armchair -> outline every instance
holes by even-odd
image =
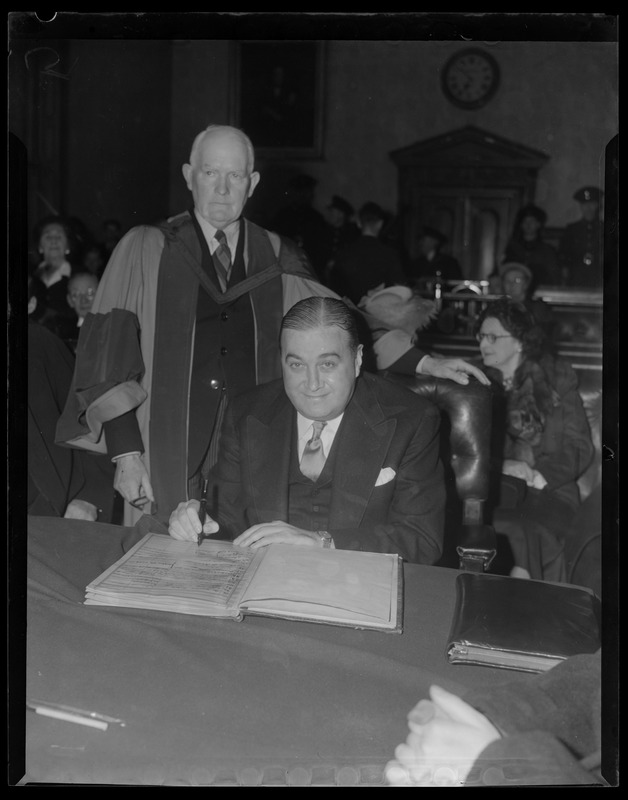
[[[454,476],[457,495],[462,504],[462,520],[456,531],[456,550],[461,570],[480,572],[487,571],[496,554],[496,538],[494,529],[484,523],[484,504],[489,492],[490,440],[491,430],[492,395],[490,389],[472,379],[468,385],[462,385],[453,381],[427,376],[412,376],[391,372],[384,372],[386,377],[406,385],[413,391],[427,398],[440,408],[448,433],[448,439],[445,456],[449,461]]]

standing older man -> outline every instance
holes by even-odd
[[[361,374],[362,354],[354,315],[346,304],[334,298],[312,297],[298,302],[284,317],[280,336],[283,379],[258,387],[234,399],[229,405],[218,461],[211,477],[217,492],[217,509],[203,527],[205,533],[219,532],[239,545],[257,548],[275,543],[397,553],[410,562],[433,564],[442,553],[445,494],[443,472],[439,457],[439,412],[435,406],[401,386],[375,375]],[[170,518],[170,534],[176,539],[195,540],[201,531],[197,500],[181,502]]]
[[[281,375],[276,342],[283,313],[300,298],[331,292],[316,281],[304,254],[288,242],[242,218],[242,213],[261,176],[254,169],[254,151],[248,136],[236,128],[212,125],[197,136],[183,174],[194,201],[194,209],[171,219],[163,226],[140,226],[129,231],[117,245],[105,271],[90,313],[81,329],[73,387],[57,431],[57,442],[108,453],[116,463],[114,486],[126,500],[124,521],[133,522],[151,501],[155,515],[166,517],[182,496],[195,496],[205,465],[212,462],[226,398]]]

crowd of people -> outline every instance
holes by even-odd
[[[137,226],[124,233],[117,220],[106,220],[100,242],[75,223],[58,217],[42,220],[35,233],[36,257],[29,276],[29,513],[134,524],[146,513],[179,539],[195,541],[202,530],[255,549],[274,543],[396,553],[409,562],[436,565],[444,552],[445,486],[436,406],[394,381],[394,372],[490,385],[494,400],[490,522],[510,543],[513,577],[565,582],[568,539],[580,504],[577,481],[592,461],[593,446],[573,367],[552,351],[552,313],[531,295],[536,284],[561,281],[570,269],[594,279],[599,248],[598,193],[589,187],[574,196],[583,205],[583,221],[567,228],[560,254],[542,240],[546,214],[532,204],[522,209],[497,274],[500,296],[476,320],[479,359],[443,358],[421,349],[421,333],[438,314],[438,306],[415,290],[416,279],[436,271],[447,279],[462,279],[460,264],[445,250],[447,238],[431,227],[420,230],[420,258],[411,263],[384,235],[389,214],[378,204],[368,200],[357,210],[336,194],[328,205],[328,221],[311,206],[315,181],[304,175],[292,181],[290,201],[268,230],[248,220],[244,211],[262,176],[256,171],[253,144],[239,128],[212,124],[197,135],[181,172],[192,199],[191,208],[159,224]],[[387,770],[391,784],[420,785],[423,773],[413,767],[419,733],[435,716],[470,725],[476,737],[473,758],[500,739],[504,731],[436,686],[427,718],[411,716],[411,735]],[[201,521],[200,493],[209,481],[217,489],[218,505]],[[579,244],[587,249],[581,263],[576,253]]]

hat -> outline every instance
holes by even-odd
[[[350,217],[354,214],[354,210],[352,206],[343,198],[337,195],[333,195],[332,200],[328,205],[328,209],[335,208],[341,211],[345,214]]]
[[[447,237],[443,233],[436,229],[432,227],[427,226],[423,226],[421,233],[421,237],[429,237],[437,241],[441,246],[447,241]]]
[[[533,217],[539,222],[541,226],[544,226],[547,220],[547,215],[545,211],[539,207],[533,204],[527,204],[520,209],[518,213],[518,220],[521,221],[527,217]]]
[[[498,269],[499,275],[503,278],[506,273],[511,271],[516,270],[524,274],[527,278],[529,282],[532,282],[533,276],[532,272],[525,264],[517,262],[507,262],[500,265]]]
[[[390,330],[404,330],[411,336],[419,329],[425,328],[438,312],[434,301],[422,297],[414,293],[412,289],[403,285],[395,285],[387,287],[380,286],[370,291],[360,301],[358,305],[366,319],[372,331],[379,331],[383,328]]]
[[[587,202],[592,201],[599,202],[604,192],[596,187],[588,186],[580,189],[574,193],[573,198],[579,202]]]

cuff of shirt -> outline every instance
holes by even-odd
[[[416,366],[416,374],[419,375],[423,374],[423,365],[425,361],[425,359],[429,357],[430,356],[426,354],[421,358]]]
[[[126,457],[126,456],[135,455],[141,456],[143,454],[139,451],[130,451],[130,452],[119,454],[111,458],[111,461],[115,463],[116,462],[120,459]]]

